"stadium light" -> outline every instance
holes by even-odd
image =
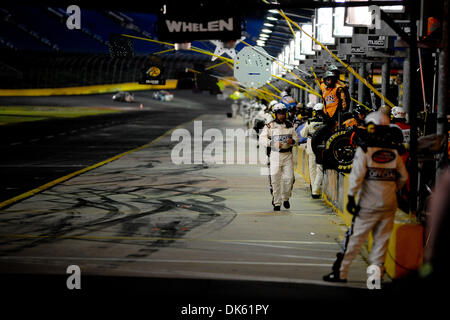
[[[299,60],[301,59],[296,59],[295,52],[298,51],[296,47],[296,43],[295,39],[292,39],[290,42],[290,51],[289,64],[294,65],[298,65],[300,64]]]
[[[345,26],[345,8],[341,7],[339,7],[334,9],[333,26],[333,36],[336,37],[352,37],[353,33],[353,27]]]
[[[307,36],[303,31],[300,36],[300,43],[301,41],[300,48],[300,54],[303,55],[315,55],[315,51],[313,49],[313,42],[311,38]],[[304,24],[301,26],[304,31],[310,35],[312,35],[313,31],[313,27],[312,24]]]
[[[405,11],[405,6],[401,5],[394,5],[390,6],[380,6],[380,9],[384,11],[384,12],[391,13],[404,13]]]
[[[302,61],[306,60],[306,56],[302,54],[301,53],[301,36],[302,38],[301,32],[297,31],[295,35],[294,46],[295,46],[294,53],[294,58],[297,63],[294,64],[299,65],[299,60]]]
[[[372,20],[368,5],[363,7],[350,7],[346,8],[345,13],[345,25],[350,26],[366,27],[371,26]],[[367,2],[367,0],[366,0],[354,0],[352,1]]]
[[[319,8],[317,11],[316,23],[317,33],[317,40],[324,44],[331,44],[329,45],[335,44],[335,39],[333,36],[333,8]]]

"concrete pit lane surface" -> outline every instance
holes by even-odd
[[[1,184],[3,202],[87,167],[93,168],[0,208],[0,270],[4,286],[14,293],[28,292],[37,296],[43,291],[52,296],[76,295],[82,298],[101,294],[149,296],[155,308],[168,304],[173,316],[190,301],[220,303],[227,301],[269,303],[280,312],[294,311],[303,303],[339,302],[350,298],[358,300],[378,296],[366,289],[366,261],[360,256],[354,261],[347,285],[331,285],[322,281],[322,275],[328,273],[342,242],[346,228],[344,222],[321,201],[310,199],[309,187],[300,176],[296,177],[290,209],[275,213],[272,208],[267,176],[261,174],[262,164],[250,163],[248,149],[255,145],[249,136],[243,145],[236,142],[234,150],[226,148],[226,130],[244,129],[241,118],[226,118],[231,104],[208,94],[195,94],[189,91],[174,91],[174,101],[160,102],[151,99],[151,92],[135,93],[135,105],[111,102],[110,95],[27,98],[29,105],[110,106],[123,110],[119,113],[71,119],[57,119],[2,126]],[[229,152],[246,155],[244,163],[195,163],[194,159],[203,153],[211,142],[201,136],[209,129],[216,129],[223,134],[216,142],[223,147],[224,160]],[[181,141],[172,137],[177,129],[190,134],[192,146],[191,163],[176,164],[173,160],[173,150]],[[81,289],[68,290],[68,266],[76,266],[80,272]],[[22,99],[1,98],[0,105],[24,105]],[[202,127],[200,138],[194,134],[200,123]],[[118,159],[95,165],[120,154]]]

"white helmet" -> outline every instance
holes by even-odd
[[[314,105],[313,110],[318,111],[323,110],[323,105],[322,103],[318,103]]]
[[[287,110],[285,105],[281,103],[278,103],[274,105],[272,110],[274,114],[279,111],[285,111]]]
[[[288,94],[286,91],[282,91],[280,94],[281,99],[282,98],[289,95]]]
[[[392,110],[391,111],[394,117],[395,118],[399,118],[406,119],[406,112],[404,108],[396,106],[397,107],[392,108]]]
[[[276,100],[272,100],[269,104],[269,108],[272,108],[274,105],[278,103],[278,101]]]
[[[372,123],[376,125],[388,125],[390,124],[390,120],[388,116],[384,113],[382,111],[378,110],[379,111],[372,112],[367,115],[365,119],[366,124]]]

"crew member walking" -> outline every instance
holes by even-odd
[[[280,103],[273,106],[273,116],[274,120],[266,125],[261,133],[259,141],[261,145],[268,148],[270,175],[271,186],[273,190],[273,197],[272,202],[274,211],[280,211],[282,203],[286,210],[290,208],[289,200],[291,196],[294,181],[293,160],[292,150],[294,145],[297,145],[299,139],[293,125],[287,119],[287,110],[284,104]]]
[[[311,143],[311,139],[314,132],[323,124],[322,120],[322,116],[323,104],[318,102],[313,108],[313,119],[308,120],[304,127],[300,133],[302,137],[307,137],[307,148],[309,173],[311,188],[311,192],[312,198],[316,199],[320,198],[320,194],[323,177],[323,170],[322,165],[316,163],[316,159]]]

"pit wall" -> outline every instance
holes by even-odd
[[[166,85],[143,85],[136,82],[125,83],[109,84],[100,85],[82,86],[75,87],[53,88],[31,89],[0,89],[0,96],[42,96],[65,95],[82,95],[93,94],[110,93],[122,91],[158,90],[176,89],[178,80],[166,80]]]
[[[422,264],[423,252],[423,228],[410,214],[398,209],[395,215],[395,219],[393,231],[389,243],[385,264],[386,272],[392,279],[401,277],[419,268]],[[347,200],[347,194],[349,183],[348,174],[339,173],[334,170],[325,170],[322,186],[322,198],[345,222],[349,227],[353,216],[346,210]],[[310,182],[309,178],[308,157],[305,149],[305,145],[300,145],[295,149],[296,159],[295,171],[307,182]],[[369,253],[372,245],[372,235],[370,235],[366,245]]]

